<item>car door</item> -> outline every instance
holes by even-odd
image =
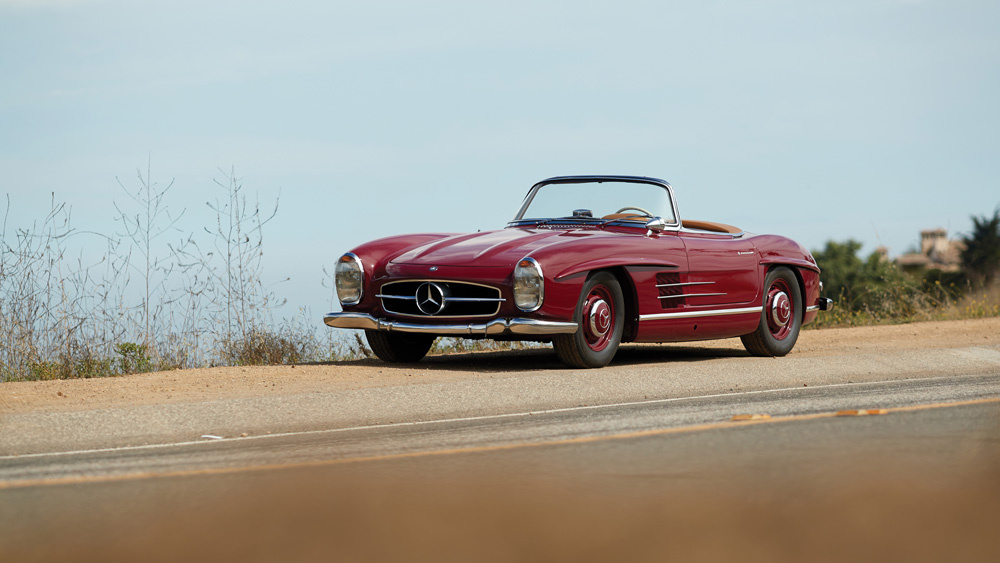
[[[685,302],[691,306],[740,305],[758,301],[761,283],[760,276],[760,258],[757,250],[750,240],[743,237],[735,238],[729,235],[723,235],[683,232],[681,236],[687,250],[689,272],[684,286]]]

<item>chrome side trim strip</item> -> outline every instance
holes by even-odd
[[[521,318],[497,319],[482,324],[459,324],[439,325],[408,323],[380,319],[364,313],[334,312],[324,316],[324,323],[330,327],[342,328],[419,333],[452,336],[488,336],[515,335],[530,336],[575,333],[579,328],[577,323],[538,320]]]
[[[681,294],[675,295],[659,296],[658,299],[664,299],[681,298],[692,297],[715,296],[723,296],[728,294],[726,293],[704,293],[700,294]]]
[[[676,283],[662,284],[658,284],[654,287],[660,288],[661,287],[676,287],[698,285],[703,285],[714,284],[717,282],[711,281],[704,281],[700,282],[686,282]]]
[[[645,315],[641,315],[639,319],[641,321],[672,319],[693,318],[711,316],[718,316],[748,314],[754,313],[759,314],[763,311],[763,306],[755,306],[741,308],[727,309],[690,311],[686,311]]]

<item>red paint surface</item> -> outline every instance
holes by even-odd
[[[638,321],[641,315],[706,311],[764,305],[763,281],[767,268],[782,264],[792,267],[801,282],[804,307],[815,305],[819,296],[819,271],[810,253],[791,239],[774,235],[746,236],[734,240],[731,236],[684,231],[653,234],[640,227],[632,228],[616,226],[605,229],[586,227],[575,229],[522,227],[468,234],[414,234],[377,240],[353,249],[365,267],[365,290],[361,303],[343,309],[389,318],[375,296],[385,281],[409,279],[470,281],[497,287],[505,300],[498,316],[571,321],[588,273],[599,270],[610,270],[620,279],[625,298],[625,341],[683,341],[733,337],[754,331],[761,313],[692,318]],[[528,314],[515,308],[511,286],[514,264],[528,255],[540,263],[545,279],[543,307]],[[725,293],[718,296],[661,299],[656,276],[669,276],[673,283],[707,282],[711,284],[683,286],[682,293]],[[429,317],[419,322],[453,324],[455,319],[442,320]],[[805,313],[803,325],[815,319],[816,312]]]

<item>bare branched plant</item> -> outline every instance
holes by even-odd
[[[62,242],[72,231],[65,205],[53,205],[41,225],[34,224],[31,229],[18,228],[9,238],[7,222],[9,217],[10,203],[8,195],[2,230],[2,246],[0,250],[0,295],[4,296],[0,308],[0,321],[3,325],[2,338],[3,349],[0,364],[3,376],[26,371],[30,364],[42,358],[63,352],[69,325],[59,314],[67,308],[66,296],[59,291],[62,286],[57,267],[62,262],[63,252]]]
[[[117,213],[116,219],[123,225],[124,231],[121,236],[131,241],[133,249],[137,250],[140,258],[138,265],[129,259],[126,265],[140,276],[143,286],[143,297],[140,305],[143,329],[142,338],[144,344],[148,349],[153,348],[154,340],[152,329],[154,318],[170,302],[168,281],[176,263],[173,247],[167,257],[155,254],[154,241],[169,232],[178,230],[176,225],[184,214],[183,210],[173,217],[164,201],[174,183],[173,179],[163,188],[151,180],[151,158],[147,164],[144,178],[142,170],[137,170],[138,187],[131,189],[116,177],[117,183],[132,203],[133,209],[123,209],[117,202],[113,203]],[[157,305],[153,305],[153,299],[157,299]]]
[[[349,342],[332,331],[318,332],[317,316],[304,306],[296,317],[276,323],[271,311],[285,303],[263,279],[264,227],[277,215],[278,201],[264,212],[256,198],[249,198],[233,168],[215,183],[221,192],[206,206],[215,214],[210,227],[191,233],[181,231],[179,222],[184,213],[173,215],[167,207],[173,180],[163,187],[152,179],[150,162],[144,170],[137,170],[137,186],[115,179],[128,200],[113,203],[120,231],[111,236],[74,228],[70,207],[52,197],[46,217],[25,227],[13,227],[8,221],[12,214],[8,196],[0,227],[0,381],[95,377],[184,367],[331,361],[368,357],[371,353],[362,341]]]
[[[94,233],[77,231],[71,224],[71,212],[67,205],[56,202],[53,194],[49,212],[41,223],[33,223],[31,228],[18,228],[8,237],[9,197],[4,217],[0,247],[0,381],[32,374],[42,378],[91,376],[100,371],[98,358],[108,355],[108,332],[118,335],[116,323],[101,315],[115,281],[101,285],[93,282],[93,271],[98,265],[109,261],[107,255],[93,264],[81,254],[74,263],[67,259],[68,239],[78,236],[99,236]]]
[[[263,227],[277,215],[280,198],[276,198],[273,209],[263,212],[258,201],[249,202],[241,180],[232,167],[229,172],[219,169],[224,178],[214,180],[221,192],[215,200],[205,203],[215,216],[214,227],[204,229],[211,239],[207,249],[192,240],[189,248],[180,249],[177,254],[184,258],[184,270],[190,281],[188,295],[207,295],[209,302],[206,313],[215,338],[223,352],[222,363],[265,363],[282,354],[264,353],[265,349],[280,341],[280,335],[269,329],[271,308],[284,304],[263,281]]]

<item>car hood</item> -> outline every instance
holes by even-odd
[[[404,264],[438,266],[478,266],[487,267],[512,266],[519,260],[539,248],[571,239],[602,234],[594,231],[536,230],[516,228],[450,236],[411,248],[390,261],[394,264]]]

